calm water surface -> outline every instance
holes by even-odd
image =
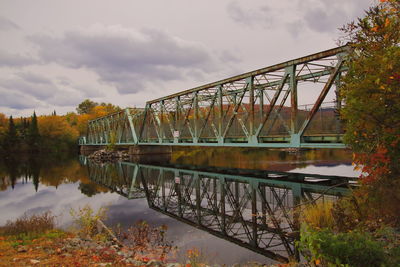
[[[253,261],[268,263],[275,262],[264,256],[217,237],[197,227],[193,222],[191,227],[187,222],[191,220],[190,214],[196,213],[195,209],[190,210],[190,205],[186,202],[186,214],[178,206],[175,213],[182,212],[181,217],[189,218],[186,222],[177,220],[174,215],[167,212],[161,213],[159,208],[167,210],[166,206],[158,206],[161,198],[160,173],[154,169],[143,171],[141,175],[150,194],[139,196],[130,195],[131,199],[127,199],[131,189],[130,173],[134,172],[134,167],[125,166],[119,176],[111,179],[111,184],[106,178],[118,175],[118,170],[113,171],[116,165],[105,167],[101,164],[89,165],[74,155],[70,157],[58,158],[40,158],[33,156],[3,159],[0,166],[0,226],[8,220],[17,218],[26,212],[30,214],[50,210],[56,215],[60,226],[67,227],[72,221],[68,210],[88,204],[96,209],[105,205],[109,207],[109,215],[107,223],[128,226],[139,220],[145,220],[155,226],[164,224],[168,226],[168,237],[183,253],[190,248],[198,248],[206,256],[209,263],[229,264]],[[172,159],[159,161],[155,156],[150,159],[152,166],[164,165],[173,166],[196,166],[204,169],[211,166],[222,168],[262,170],[329,175],[358,176],[351,165],[351,153],[343,150],[310,150],[295,154],[276,150],[244,149],[227,149],[223,150],[208,149],[194,150],[182,148],[172,154]],[[166,174],[165,189],[167,193],[185,185],[185,179],[193,179],[193,174],[185,174],[176,179],[176,170],[170,169],[170,177]],[[237,201],[246,197],[250,182],[239,180],[236,184],[239,189],[231,189],[238,194]],[[200,175],[203,187],[210,186],[203,190],[204,201],[196,205],[207,205],[206,197],[213,189],[211,178]],[[243,206],[243,218],[251,213],[251,207],[246,202]],[[281,227],[288,227],[288,223],[280,219]],[[190,192],[185,189],[188,196],[196,194],[196,189]],[[284,253],[283,248],[278,244],[277,253]],[[282,195],[288,202],[292,202],[291,196]],[[282,212],[277,211],[278,216],[284,219]],[[211,219],[208,228],[214,227]],[[108,170],[99,176],[99,171]],[[280,188],[278,194],[285,194]],[[234,187],[236,183],[232,182],[229,186]],[[168,207],[168,211],[175,212],[172,208]],[[177,202],[171,200],[169,206]]]

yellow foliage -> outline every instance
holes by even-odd
[[[332,215],[333,201],[320,201],[315,204],[311,204],[306,206],[304,210],[301,213],[301,221],[312,227],[316,229],[328,228],[332,228],[335,223]]]
[[[0,134],[5,133],[7,129],[8,125],[8,120],[5,115],[6,114],[0,113]]]
[[[44,137],[59,139],[77,139],[79,135],[78,130],[69,125],[64,116],[39,116],[38,119],[38,126],[40,135]]]

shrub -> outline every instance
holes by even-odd
[[[332,201],[322,201],[312,204],[306,205],[300,213],[301,219],[302,222],[316,229],[327,228],[332,229],[335,224],[334,218],[332,216],[332,209],[334,205]]]
[[[85,205],[85,206],[77,210],[71,209],[70,212],[71,215],[74,219],[74,223],[77,227],[75,230],[80,236],[85,237],[95,237],[98,233],[98,220],[103,220],[107,218],[106,214],[108,209],[105,207],[101,207],[95,212],[89,205]]]
[[[163,225],[158,227],[154,227],[150,225],[145,221],[139,221],[130,227],[125,231],[121,231],[121,229],[116,231],[117,238],[121,240],[128,247],[134,249],[131,251],[135,254],[139,252],[144,252],[150,254],[157,255],[158,260],[165,261],[168,254],[174,250],[172,243],[166,240],[166,234],[167,226]]]
[[[52,213],[48,211],[41,214],[33,215],[28,216],[26,213],[22,216],[14,221],[7,221],[6,225],[1,228],[0,232],[5,235],[23,235],[40,234],[50,230],[54,229],[55,225],[55,216],[51,214]]]
[[[385,256],[382,244],[376,241],[367,233],[356,232],[340,233],[336,234],[331,231],[332,230],[326,229],[315,231],[307,227],[303,227],[299,244],[300,250],[307,254],[311,254],[309,260],[312,261],[320,261],[328,266],[354,266],[358,267],[371,266],[381,266],[385,260]]]

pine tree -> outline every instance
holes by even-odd
[[[40,137],[37,120],[37,117],[34,111],[31,121],[31,122],[29,126],[29,138],[28,143],[30,147],[31,150],[35,151],[39,149],[40,141]]]
[[[8,130],[6,138],[6,146],[7,150],[15,149],[18,142],[18,139],[16,127],[13,119],[12,116],[10,116]]]

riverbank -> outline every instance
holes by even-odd
[[[20,239],[15,236],[0,236],[0,266],[171,266],[183,266],[182,264],[176,263],[169,263],[155,255],[146,253],[146,251],[133,251],[128,248],[121,246],[111,241],[105,241],[82,238],[70,233],[59,230],[53,230],[45,233],[32,239]]]
[[[176,257],[178,248],[173,246],[165,238],[166,227],[153,227],[145,222],[139,222],[125,231],[118,228],[111,229],[100,220],[105,213],[105,209],[95,212],[87,206],[77,211],[72,211],[72,215],[76,218],[75,225],[80,227],[69,230],[62,230],[55,227],[55,217],[48,213],[22,217],[14,221],[10,221],[4,226],[0,227],[0,266],[165,266],[169,267],[212,266],[226,266],[217,264],[209,265],[204,262],[203,256],[196,248],[186,251],[187,256],[183,263],[178,261]],[[252,263],[236,265],[233,266],[268,266],[261,263]],[[278,266],[300,266],[292,264]]]

